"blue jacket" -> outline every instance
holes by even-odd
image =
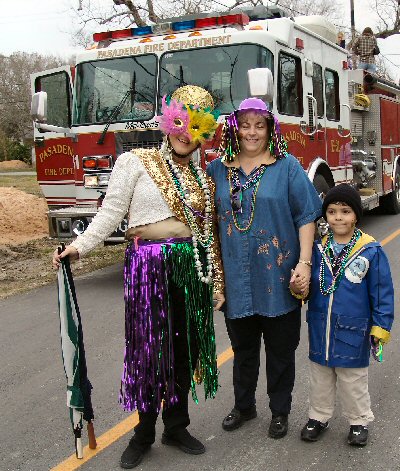
[[[329,261],[322,256],[323,244],[327,241],[315,241],[313,249],[311,282],[307,316],[309,335],[309,357],[311,361],[330,367],[347,367],[352,368],[368,366],[370,353],[370,335],[374,335],[384,342],[389,339],[394,313],[394,293],[389,264],[386,256],[380,244],[367,234],[362,233],[351,253],[347,262],[344,274],[337,289],[331,295],[322,295],[319,284],[320,263],[325,263],[325,286],[330,286],[332,278],[332,273]]]

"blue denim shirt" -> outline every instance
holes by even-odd
[[[289,155],[268,166],[261,179],[256,198],[253,222],[248,232],[241,232],[236,228],[233,220],[227,167],[218,158],[208,165],[207,172],[216,184],[215,200],[225,277],[225,293],[226,301],[224,309],[227,317],[232,319],[245,317],[257,314],[272,317],[285,314],[298,307],[299,301],[290,294],[289,287],[291,272],[298,262],[300,250],[299,237],[299,227],[314,221],[321,216],[321,202],[317,193],[304,170],[295,157]],[[237,217],[243,226],[249,217],[252,191],[253,186],[243,192],[242,211]],[[243,186],[248,176],[239,168],[239,178]]]

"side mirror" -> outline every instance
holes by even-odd
[[[254,97],[258,97],[263,99],[264,101],[269,102],[273,101],[274,90],[273,77],[271,70],[267,68],[258,68],[254,69],[248,69],[248,78],[250,91],[250,95]]]
[[[42,123],[47,121],[47,92],[41,91],[36,93],[32,96],[31,107],[31,116],[33,120],[37,122]]]

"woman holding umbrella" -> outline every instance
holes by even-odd
[[[188,454],[202,454],[205,450],[204,445],[189,433],[188,394],[191,389],[193,399],[197,402],[195,383],[203,381],[206,398],[215,396],[218,386],[218,378],[213,321],[213,297],[218,310],[224,304],[222,267],[219,254],[218,239],[214,231],[213,183],[192,160],[193,153],[205,139],[212,137],[217,126],[212,97],[206,90],[195,86],[184,86],[175,91],[172,96],[163,98],[160,129],[166,134],[161,149],[140,149],[119,155],[114,167],[102,208],[85,231],[59,255],[56,250],[53,256],[53,266],[58,267],[62,258],[69,256],[72,260],[81,257],[109,236],[128,211],[129,218],[127,236],[129,243],[126,250],[124,271],[125,303],[125,354],[120,396],[120,401],[126,411],[139,410],[139,421],[135,432],[121,458],[120,465],[124,468],[133,468],[138,465],[155,440],[155,425],[162,402],[164,429],[161,443],[176,446]]]

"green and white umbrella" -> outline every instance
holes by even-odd
[[[83,450],[81,438],[81,431],[83,426],[82,419],[86,420],[88,424],[89,448],[96,448],[96,441],[94,433],[93,422],[94,415],[91,400],[91,391],[92,387],[87,375],[87,370],[80,313],[76,298],[74,283],[68,257],[62,259],[58,273],[58,298],[60,322],[61,345],[64,368],[67,381],[67,405],[69,408],[71,422],[75,437],[76,454],[77,458],[83,458]]]

